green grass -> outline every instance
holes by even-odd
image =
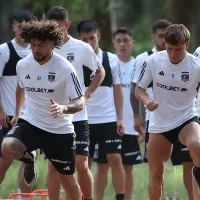
[[[182,166],[174,167],[171,166],[171,163],[169,163],[166,170],[164,190],[165,197],[170,195],[174,196],[179,200],[187,200],[187,195],[183,184],[182,177]],[[134,195],[133,199],[136,200],[147,200],[148,198],[147,189],[149,173],[147,164],[143,164],[135,166],[134,167],[134,174],[135,178],[134,189]],[[17,191],[17,182],[18,168],[19,166],[17,160],[10,168],[7,173],[6,177],[4,181],[0,187],[0,198],[6,198],[12,193],[18,192]],[[41,188],[42,189],[46,188],[46,183],[47,165],[47,161],[42,158],[44,157],[41,156],[38,163],[39,173],[39,178],[36,185],[35,184],[35,189]],[[105,200],[115,200],[114,195],[114,190],[113,190],[111,174],[109,172],[109,183],[106,190],[105,196]],[[94,174],[95,171],[95,164],[94,163],[92,170]],[[45,196],[44,198],[40,198],[41,199],[46,199]],[[39,199],[39,198],[35,198],[35,199]]]

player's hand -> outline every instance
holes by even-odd
[[[51,105],[51,110],[53,118],[56,118],[62,114],[63,114],[64,108],[64,106],[56,103],[56,101],[55,103],[53,99],[50,99]]]
[[[141,131],[145,128],[145,124],[144,120],[139,116],[141,115],[134,115],[134,129],[138,132],[143,132]]]
[[[117,123],[117,133],[119,136],[123,136],[124,135],[124,131],[125,131],[124,125],[122,120],[118,120]]]
[[[10,123],[12,127],[16,126],[17,122],[18,122],[19,116],[14,116],[10,122]]]
[[[159,105],[159,103],[157,101],[153,100],[151,101],[146,105],[146,109],[150,110],[148,111],[153,111],[157,109]]]
[[[9,117],[8,116],[4,111],[0,111],[0,125],[1,125],[6,128],[8,128],[8,123],[10,123]]]
[[[88,92],[88,89],[85,93],[85,96],[84,97],[87,104],[88,99],[90,99],[92,95],[92,94]]]
[[[144,142],[145,140],[145,129],[143,129],[142,132],[137,132],[139,133],[138,140],[139,145],[140,144]]]

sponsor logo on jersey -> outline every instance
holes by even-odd
[[[24,78],[26,79],[30,79],[30,75],[29,74]]]
[[[159,75],[164,76],[164,72],[162,71],[158,73]]]
[[[55,74],[57,74],[53,72],[49,72],[48,77],[48,81],[53,82],[55,82]]]
[[[189,90],[186,88],[182,88],[175,86],[168,86],[157,82],[157,86],[160,88],[168,90],[177,91],[175,92],[179,91],[182,92],[186,92]]]
[[[189,72],[182,72],[181,75],[181,81],[187,82],[188,80],[189,82]]]
[[[70,63],[74,62],[74,53],[68,53],[67,55],[67,59]]]
[[[32,92],[45,93],[54,93],[55,90],[51,89],[41,88],[27,87],[25,87],[25,90],[28,92]]]

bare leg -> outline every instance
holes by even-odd
[[[61,182],[62,185],[66,193],[66,198],[70,200],[82,200],[82,196],[80,188],[76,180],[74,175],[63,175],[59,174]]]
[[[192,172],[193,163],[191,162],[184,162],[182,163],[183,167],[183,176],[184,184],[188,194],[188,200],[194,200],[193,196],[192,181],[192,175],[191,170]]]
[[[103,200],[104,198],[104,194],[108,181],[108,175],[109,165],[107,164],[101,164],[97,163],[97,170],[95,176],[95,199],[98,200]]]
[[[112,179],[116,195],[117,194],[124,194],[125,192],[125,173],[122,162],[121,155],[119,154],[113,153],[115,154],[106,154],[108,162],[111,168],[112,172]]]
[[[6,159],[2,156],[1,158],[0,156],[0,185],[2,183],[5,177],[6,173],[8,169],[11,165],[13,161],[14,160],[10,159],[12,160]]]
[[[133,176],[133,165],[124,165],[125,172],[126,176],[125,189],[125,196],[124,200],[132,200],[133,193],[133,189],[134,185],[133,186],[134,181]]]
[[[150,134],[149,137],[148,150],[147,155],[148,153],[148,163],[150,172],[150,176],[149,187],[148,186],[149,192],[149,199],[152,200],[161,200],[162,198],[162,187],[164,180],[164,174],[166,165],[172,151],[172,145],[163,135],[159,134]]]
[[[76,155],[76,161],[75,159],[76,165],[76,169],[78,173],[78,181],[84,196],[84,198],[88,199],[92,199],[93,195],[93,184],[94,186],[93,176],[88,166],[88,157],[83,155]]]
[[[49,200],[57,200],[59,199],[60,191],[60,187],[61,183],[60,182],[60,178],[59,174],[51,163],[48,160],[48,169],[47,182],[48,190]]]

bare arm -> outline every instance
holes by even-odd
[[[21,109],[25,101],[25,95],[24,88],[21,88],[18,82],[16,90],[16,103],[15,116],[19,116],[20,114]]]
[[[85,98],[88,99],[92,96],[93,92],[97,89],[103,80],[105,76],[105,71],[103,67],[102,67],[98,69],[97,69],[95,74],[92,80],[90,85],[86,91],[85,94]]]
[[[147,109],[151,111],[153,111],[158,108],[159,103],[154,100],[153,100],[149,98],[147,92],[146,94],[146,90],[138,86],[136,86],[135,91],[135,95],[138,100],[143,104],[145,104]]]
[[[73,114],[80,111],[84,108],[85,104],[85,99],[83,97],[79,97],[79,98],[74,99],[67,105],[66,105],[64,110],[63,111],[64,114]]]
[[[139,101],[143,104],[148,105],[149,102],[152,101],[148,96],[148,93],[147,95],[146,90],[138,86],[136,86],[135,89],[135,96],[137,99]]]
[[[140,103],[136,97],[135,96],[135,90],[136,84],[132,82],[131,85],[130,97],[131,105],[133,110],[134,116],[137,115],[141,114],[140,113],[139,111]]]
[[[123,92],[121,84],[115,84],[117,85],[113,85],[114,91],[114,100],[116,109],[117,117],[117,133],[121,136],[123,135],[125,130],[124,131],[123,118]]]
[[[82,97],[79,97],[72,100],[69,104],[65,105],[60,105],[53,101],[55,100],[51,99],[50,99],[52,106],[51,104],[51,109],[52,115],[55,119],[56,118],[60,115],[64,113],[65,114],[73,114],[80,111],[84,108],[85,104],[85,99],[82,95]]]
[[[114,90],[114,99],[117,115],[117,120],[123,120],[123,93],[121,84],[118,84],[113,86]]]

